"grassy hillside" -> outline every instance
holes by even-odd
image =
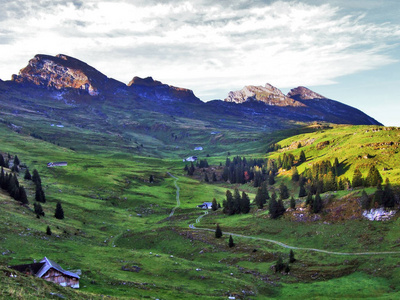
[[[298,166],[299,173],[303,172],[305,168],[309,168],[313,164],[325,160],[333,161],[338,158],[340,165],[340,173],[342,177],[352,178],[355,169],[358,168],[362,173],[365,178],[371,166],[375,165],[384,179],[389,178],[392,184],[400,184],[400,128],[394,127],[372,126],[335,126],[331,129],[318,131],[294,136],[283,140],[278,143],[283,147],[280,151],[271,155],[271,158],[276,158],[284,153],[290,153],[294,155],[297,160],[301,151],[305,152],[307,158],[306,162]],[[297,148],[299,143],[301,143],[301,148]]]
[[[32,170],[36,168],[40,173],[47,200],[43,207],[46,215],[38,220],[33,212],[34,187],[32,182],[23,180],[23,172],[19,177],[20,183],[26,187],[30,204],[23,207],[4,192],[0,192],[0,254],[0,297],[12,299],[58,298],[50,293],[60,294],[70,299],[110,296],[123,299],[186,299],[195,297],[201,299],[225,299],[229,296],[245,299],[283,298],[287,299],[360,298],[395,298],[399,296],[399,254],[381,255],[335,255],[305,250],[294,250],[297,261],[290,265],[290,274],[275,273],[272,268],[280,255],[286,261],[290,250],[265,240],[271,239],[293,246],[340,252],[361,252],[400,251],[399,218],[384,223],[370,222],[362,219],[332,222],[295,222],[289,215],[277,220],[270,220],[267,209],[257,210],[254,206],[248,215],[225,216],[220,210],[205,215],[196,226],[213,231],[189,229],[189,225],[204,213],[195,206],[215,197],[220,203],[224,199],[226,190],[235,186],[224,183],[207,184],[186,176],[181,158],[172,153],[161,159],[135,154],[121,147],[92,146],[90,142],[97,135],[92,131],[83,132],[83,140],[71,139],[69,144],[57,146],[57,142],[48,142],[17,133],[2,125],[0,129],[0,152],[14,154]],[[373,149],[368,143],[398,142],[399,131],[357,126],[353,127],[339,127],[314,133],[308,133],[281,141],[281,146],[289,146],[301,140],[303,148],[283,149],[298,156],[301,149],[305,150],[308,160],[303,166],[322,159],[333,159],[339,152],[344,176],[350,177],[355,166],[366,168],[376,160],[383,177],[390,176],[391,182],[398,182],[398,168],[390,165],[398,159],[397,152],[389,146],[385,149]],[[31,262],[46,255],[66,269],[82,269],[81,288],[79,292],[44,283],[38,279],[23,277],[12,278],[5,275],[6,266]],[[240,156],[242,149],[251,150],[245,142],[238,147],[232,143],[217,147],[219,152],[208,159],[213,163],[224,162],[227,150]],[[221,239],[214,239],[215,224],[220,223],[223,231],[247,236],[243,237],[234,236],[235,247],[229,248],[227,234]],[[58,220],[53,217],[57,201],[61,201],[65,214],[65,220]],[[257,142],[261,149],[266,149],[267,141],[278,140],[278,135],[261,137]],[[48,161],[68,161],[68,167],[46,168]],[[255,188],[248,184],[238,188],[249,192],[250,198],[254,199]],[[346,201],[348,192],[340,192],[333,198],[334,202]],[[316,144],[329,139],[329,146],[316,151]],[[278,175],[278,181],[289,182],[289,172]],[[170,218],[171,210],[177,206],[177,190],[178,185],[180,205]],[[45,235],[47,225],[52,229],[52,236]],[[369,159],[357,158],[366,154],[374,157]],[[77,143],[88,143],[81,148],[74,147]],[[155,182],[149,183],[150,174],[154,176]],[[283,152],[275,152],[270,157],[276,157]],[[393,155],[385,156],[388,151],[393,151]],[[263,153],[253,157],[266,157]],[[393,169],[382,172],[383,167]]]

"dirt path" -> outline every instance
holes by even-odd
[[[309,251],[317,252],[327,254],[333,255],[350,256],[387,255],[400,255],[400,251],[369,252],[353,252],[355,253],[347,252],[338,252],[325,250],[321,249],[311,248],[298,247],[285,244],[276,240],[258,237],[250,236],[227,232],[223,232],[224,235],[230,235],[242,238],[263,241],[275,244],[284,248],[296,250]],[[174,176],[168,172],[168,175],[175,179],[174,183],[176,188],[176,197],[177,205],[171,210],[170,217],[174,215],[175,210],[180,206],[180,202],[179,195],[180,189],[177,183],[178,178]],[[203,215],[202,215],[197,218],[195,223],[189,224],[189,228],[195,230],[200,230],[204,231],[215,232],[215,230],[206,228],[198,228],[194,225],[200,223],[202,218],[208,214],[208,211],[205,211]]]
[[[174,214],[176,209],[179,208],[180,204],[180,189],[177,183],[177,182],[179,179],[171,174],[172,173],[167,172],[168,175],[175,179],[174,184],[176,188],[176,200],[177,204],[172,210],[169,216],[170,217],[172,217]]]

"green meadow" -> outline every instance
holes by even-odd
[[[191,298],[204,299],[266,299],[270,298],[293,299],[305,298],[310,299],[394,299],[399,297],[400,259],[400,221],[397,216],[387,222],[373,222],[360,218],[334,221],[324,214],[318,221],[296,222],[289,212],[276,221],[269,218],[267,209],[259,210],[253,205],[249,214],[228,216],[220,210],[208,214],[196,221],[205,212],[195,206],[214,198],[222,204],[227,188],[245,190],[253,201],[256,190],[251,184],[233,185],[223,182],[205,183],[201,176],[186,176],[182,158],[194,154],[192,145],[211,145],[202,152],[197,153],[200,159],[206,159],[215,168],[224,163],[229,151],[232,156],[241,155],[256,158],[276,158],[286,152],[299,156],[301,150],[305,151],[308,160],[297,168],[300,173],[315,162],[339,158],[343,176],[351,179],[355,168],[360,168],[365,176],[372,164],[376,165],[384,178],[389,178],[393,184],[400,184],[399,129],[371,126],[338,126],[314,131],[309,128],[299,129],[300,135],[287,138],[290,132],[257,134],[257,138],[251,133],[236,147],[234,142],[246,136],[236,136],[234,132],[226,132],[219,139],[200,129],[192,133],[189,146],[177,149],[167,144],[171,132],[148,134],[127,131],[129,142],[122,144],[118,140],[125,137],[113,136],[87,129],[43,127],[44,136],[49,137],[54,130],[65,130],[62,137],[40,139],[10,130],[5,124],[0,124],[0,152],[18,156],[31,172],[35,169],[39,171],[47,200],[43,205],[45,217],[37,218],[33,211],[34,184],[24,179],[22,170],[19,176],[20,184],[26,188],[30,205],[22,206],[2,190],[0,194],[0,299],[66,298],[71,299],[187,299]],[[82,270],[79,290],[68,289],[20,274],[16,278],[7,276],[7,266],[32,262],[45,256],[56,261],[66,270]],[[333,254],[301,249],[294,249],[296,261],[290,264],[290,273],[274,272],[273,268],[279,256],[287,263],[290,249],[266,240],[277,241],[293,247],[319,249],[338,253]],[[322,194],[324,200],[334,205],[358,200],[361,190]],[[300,207],[305,199],[297,199],[298,187],[290,181],[290,172],[281,171],[274,187],[285,181]],[[236,247],[228,248],[228,233],[220,239],[213,237],[217,222],[223,231],[241,235],[233,237]],[[61,202],[66,218],[58,221],[54,216],[57,200]],[[280,142],[281,150],[267,154],[265,150],[270,142]],[[68,167],[47,168],[47,162],[68,161]],[[325,141],[330,141],[324,148],[316,146]],[[47,226],[51,228],[52,236],[46,234]],[[299,142],[303,145],[300,149],[293,145]],[[193,224],[199,229],[190,229],[189,224]],[[155,182],[148,182],[151,174]]]

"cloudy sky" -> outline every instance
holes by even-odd
[[[244,85],[263,85],[269,83],[287,92],[293,87],[306,86],[325,96],[345,103],[360,109],[386,125],[400,126],[400,99],[398,90],[400,86],[400,2],[396,0],[367,0],[359,1],[337,0],[285,0],[219,1],[203,0],[195,1],[167,0],[163,1],[143,0],[87,0],[83,1],[47,0],[0,0],[0,79],[6,80],[23,68],[36,53],[55,55],[61,53],[83,60],[108,76],[127,83],[135,76],[145,77],[149,76],[168,84],[192,89],[197,96],[204,101],[225,98],[229,91],[241,89]]]

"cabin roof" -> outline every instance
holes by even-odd
[[[74,277],[79,279],[80,277],[76,274],[72,272],[64,270],[61,266],[46,257],[44,257],[40,262],[45,264],[42,267],[36,274],[37,277],[42,277],[46,272],[52,268],[53,268],[67,276]]]

